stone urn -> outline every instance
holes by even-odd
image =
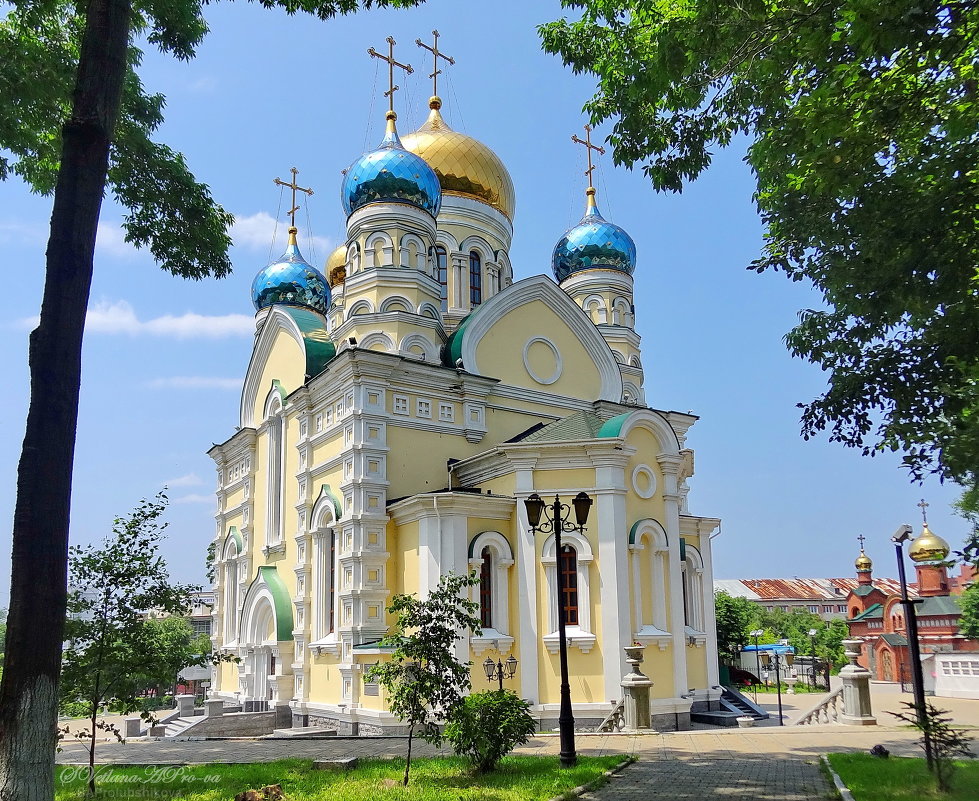
[[[645,646],[641,644],[635,644],[623,647],[626,655],[626,662],[632,666],[635,672],[636,667],[644,661],[644,654]]]
[[[651,725],[650,691],[653,683],[651,679],[642,673],[639,666],[643,661],[645,646],[635,644],[624,647],[625,659],[630,668],[628,673],[622,678],[621,685],[623,690],[624,714],[626,728],[632,730],[649,729]]]
[[[787,687],[787,694],[795,694],[794,687],[798,681],[797,677],[789,675],[783,679]]]

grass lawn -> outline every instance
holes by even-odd
[[[424,801],[544,801],[600,777],[607,770],[630,758],[623,755],[579,758],[576,769],[561,769],[557,757],[512,756],[504,759],[496,772],[479,777],[469,775],[467,760],[456,757],[413,759],[409,788],[400,787],[405,760],[363,760],[351,771],[314,771],[309,759],[238,765],[209,765],[149,767],[99,766],[98,798],[167,799],[171,801],[230,801],[237,793],[271,784],[281,784],[287,801],[347,801],[351,799]],[[56,801],[80,801],[85,798],[86,770],[59,766]]]
[[[892,757],[883,759],[860,753],[838,753],[829,755],[829,761],[844,783],[851,791],[856,801],[917,801],[921,799],[941,799],[945,801],[974,801],[979,795],[979,761],[969,760],[956,760],[957,769],[952,776],[952,792],[946,795],[937,792],[934,780],[929,772],[924,758],[908,758]]]

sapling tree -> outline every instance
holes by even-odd
[[[198,586],[172,583],[160,547],[167,524],[161,520],[168,500],[161,492],[152,500],[143,499],[127,517],[115,519],[112,532],[102,543],[71,547],[69,555],[69,587],[66,638],[59,689],[63,701],[82,703],[91,727],[78,738],[87,743],[89,759],[88,794],[95,795],[95,751],[99,730],[121,738],[118,728],[99,717],[111,700],[113,710],[124,714],[138,709],[137,695],[162,675],[174,676],[182,667],[206,664],[211,658],[209,644],[195,637],[186,621],[167,623],[149,616],[186,615]],[[190,636],[180,637],[181,625]]]
[[[937,789],[946,794],[951,788],[951,777],[955,768],[955,757],[974,757],[968,746],[970,741],[964,731],[952,728],[947,711],[938,709],[930,702],[925,703],[924,715],[919,718],[917,706],[910,702],[901,702],[908,711],[904,713],[889,713],[915,727],[923,734],[919,742],[930,756],[929,766],[935,778]]]
[[[403,785],[408,786],[413,738],[416,732],[425,740],[436,745],[442,744],[443,735],[440,726],[460,704],[470,685],[469,663],[460,661],[456,651],[456,643],[471,632],[481,632],[477,604],[469,599],[467,589],[480,581],[475,573],[460,576],[451,573],[442,576],[437,587],[423,601],[414,595],[396,595],[387,610],[395,617],[392,633],[381,642],[381,646],[394,648],[389,661],[372,666],[365,674],[365,681],[380,683],[387,692],[390,712],[409,725],[407,755]]]

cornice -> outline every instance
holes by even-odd
[[[418,494],[389,505],[387,511],[395,523],[400,526],[425,518],[450,514],[473,516],[491,519],[509,520],[512,516],[516,501],[513,497],[463,492]]]

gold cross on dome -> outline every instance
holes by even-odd
[[[929,505],[924,499],[920,499],[922,500],[916,505],[922,510],[923,522],[927,526],[927,515],[926,510]]]
[[[590,140],[590,134],[592,130],[590,124],[585,124],[584,129],[586,133],[586,138],[584,141],[576,135],[571,136],[572,141],[585,146],[588,160],[588,168],[585,172],[589,183],[589,187],[593,186],[592,179],[592,175],[594,168],[592,161],[592,150],[595,150],[604,155],[606,150],[600,146],[592,144]]]
[[[436,30],[432,31],[434,39],[434,46],[430,46],[416,38],[416,45],[427,50],[433,54],[433,73],[428,76],[433,79],[433,95],[438,96],[437,85],[437,76],[442,72],[438,67],[438,60],[440,57],[454,66],[455,62],[453,58],[438,50],[438,40],[441,34]]]
[[[389,67],[389,90],[383,94],[389,98],[389,111],[393,111],[393,98],[394,94],[400,87],[394,84],[394,66],[402,68],[408,74],[413,73],[413,69],[410,64],[403,64],[395,60],[393,55],[396,42],[392,36],[385,39],[389,46],[389,54],[386,56],[377,52],[372,46],[367,51],[370,56],[387,62]]]
[[[305,192],[309,197],[315,192],[310,188],[305,188],[298,185],[296,179],[298,172],[297,168],[293,167],[289,169],[292,174],[292,178],[291,182],[286,182],[277,177],[273,180],[276,185],[290,188],[292,192],[291,197],[291,208],[287,213],[290,217],[290,221],[291,227],[295,227],[295,213],[300,208],[296,202],[296,191]]]
[[[862,532],[857,538],[860,544],[861,552],[865,551],[864,550],[864,546],[865,538],[863,534],[862,536]]]

